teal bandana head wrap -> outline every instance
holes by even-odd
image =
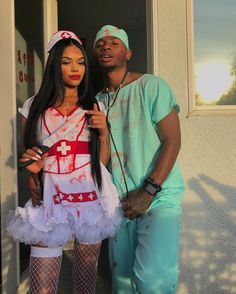
[[[123,42],[127,49],[129,49],[129,43],[127,33],[122,29],[116,27],[112,25],[105,25],[97,32],[94,43],[94,48],[97,41],[103,37],[110,36],[115,37],[119,39]]]

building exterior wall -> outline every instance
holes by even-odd
[[[17,191],[16,158],[16,143],[15,139],[16,125],[16,119],[15,82],[15,55],[14,46],[15,42],[14,35],[14,1],[1,1],[0,20],[0,54],[1,58],[0,65],[0,94],[1,98],[0,117],[1,121],[0,126],[0,188],[1,210],[1,243],[2,289],[3,293],[16,293],[17,270],[19,263],[18,261],[17,246],[10,241],[5,232],[5,217],[7,212],[11,209],[15,207]]]
[[[181,246],[181,266],[179,294],[192,293],[208,294],[213,293],[236,293],[236,268],[235,264],[236,250],[236,175],[236,150],[235,146],[236,138],[235,126],[236,122],[236,115],[227,116],[223,114],[211,115],[202,115],[194,116],[189,113],[189,104],[194,98],[189,89],[193,87],[189,83],[189,72],[191,68],[186,57],[191,56],[188,51],[189,38],[193,39],[191,32],[187,35],[189,31],[187,16],[191,12],[188,5],[191,0],[157,0],[157,17],[154,24],[156,29],[158,52],[158,74],[170,83],[180,103],[181,110],[180,114],[182,133],[182,147],[179,158],[182,168],[187,187],[183,207]]]

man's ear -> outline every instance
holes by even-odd
[[[130,49],[128,49],[126,53],[126,60],[130,60],[130,59],[132,56],[132,50]]]

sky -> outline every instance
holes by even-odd
[[[229,63],[232,62],[233,56],[236,55],[236,31],[236,0],[194,0],[194,19],[195,41],[195,54],[198,63],[205,62],[210,60],[214,61],[215,60]]]
[[[196,87],[198,92],[206,103],[216,101],[232,86],[233,78],[230,72],[231,66],[234,59],[236,59],[236,39],[235,35],[236,25],[236,0],[193,0],[194,6],[194,49],[196,69]]]

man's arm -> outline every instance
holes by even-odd
[[[159,136],[162,143],[162,148],[155,165],[153,170],[149,176],[154,179],[157,183],[161,185],[165,180],[169,174],[177,158],[181,145],[181,138],[179,118],[177,113],[174,108],[169,114],[158,123],[157,127]]]
[[[154,167],[150,175],[153,180],[160,185],[163,183],[169,174],[176,160],[181,146],[181,142],[180,125],[178,115],[175,109],[174,109],[157,124],[157,128],[162,144],[161,150],[158,156]],[[123,207],[125,212],[125,216],[131,219],[139,217],[143,215],[146,211],[152,201],[153,197],[141,187],[129,193],[128,197],[123,203]]]

